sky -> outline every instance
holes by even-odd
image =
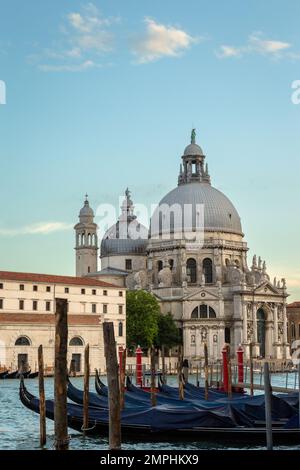
[[[249,251],[249,265],[254,253],[265,259],[270,277],[287,278],[289,301],[300,300],[300,252],[298,246],[300,226],[299,208],[300,106],[296,86],[300,76],[300,37],[299,32],[300,2],[296,0],[206,0],[165,1],[117,0],[95,0],[91,2],[72,0],[52,0],[48,3],[37,0],[0,0],[0,155],[1,167],[0,269],[73,275],[75,271],[74,228],[86,192],[93,208],[104,202],[119,206],[119,199],[128,185],[135,202],[150,207],[176,186],[181,155],[190,138],[191,129],[196,128],[198,142],[206,155],[213,184],[230,198],[239,212]]]

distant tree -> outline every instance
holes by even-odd
[[[137,347],[138,345],[142,348],[150,348],[154,343],[158,335],[158,325],[160,314],[160,309],[159,304],[154,295],[143,290],[137,290],[135,291],[128,291],[126,297],[126,308],[127,316],[126,320],[127,342],[127,347],[130,349]]]
[[[171,348],[179,344],[181,340],[179,329],[176,324],[171,314],[172,313],[164,314],[166,315],[160,313],[158,320],[158,333],[155,342],[156,347],[160,349],[164,346],[164,347]]]

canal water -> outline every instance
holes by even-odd
[[[0,380],[0,450],[24,450],[39,449],[39,415],[25,408],[20,401],[18,393],[19,385],[19,380]],[[235,442],[222,443],[210,440],[206,441],[202,439],[194,442],[165,442],[161,443],[153,442],[141,442],[123,441],[122,445],[123,449],[134,450],[134,449],[149,450],[190,450],[213,449],[265,449],[264,442],[259,446],[251,446]],[[84,438],[81,434],[70,429],[70,449],[93,450],[108,450],[108,442],[107,438],[99,437],[88,437]],[[54,425],[53,421],[47,419],[47,449],[53,449],[54,433]],[[46,378],[45,382],[46,398],[50,399],[53,398],[53,378]],[[38,379],[26,380],[26,385],[29,391],[37,396],[38,394]],[[278,385],[285,386],[286,382],[286,375],[274,374],[272,377],[272,385]],[[82,389],[83,387],[83,379],[79,377],[71,379],[75,386]],[[294,449],[300,450],[300,442],[299,445],[283,446],[273,447],[276,449]],[[176,386],[176,377],[168,377],[168,384]],[[293,388],[294,374],[289,374],[289,386]],[[90,390],[94,392],[94,378],[91,377]],[[195,384],[195,377],[191,377],[190,382]],[[259,377],[256,377],[256,381],[259,382]]]

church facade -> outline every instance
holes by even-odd
[[[130,193],[126,191],[119,219],[105,234],[100,245],[101,270],[97,271],[97,227],[91,216],[76,228],[76,257],[77,275],[104,278],[111,282],[118,279],[130,289],[147,289],[159,300],[163,314],[171,312],[178,325],[182,330],[184,350],[184,356],[192,362],[204,357],[204,342],[208,344],[209,357],[220,358],[224,343],[230,343],[233,354],[240,344],[244,347],[246,357],[249,357],[251,343],[254,357],[280,359],[289,357],[289,347],[287,335],[287,323],[286,300],[288,296],[284,279],[271,281],[264,261],[255,255],[249,267],[247,257],[248,248],[245,240],[240,217],[235,207],[224,194],[212,186],[205,155],[195,140],[195,131],[193,130],[190,144],[184,149],[177,186],[162,199],[151,219],[149,231],[139,223],[135,215]],[[131,228],[142,235],[138,239],[131,237]],[[184,216],[187,207],[189,212],[189,217]],[[193,238],[202,242],[190,243]],[[184,225],[184,235],[180,226]],[[86,202],[86,211],[90,207]],[[202,225],[198,223],[201,218]]]

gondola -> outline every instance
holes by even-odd
[[[38,377],[39,373],[38,371],[36,372],[30,372],[30,374],[28,376],[29,379],[32,379]]]
[[[7,369],[6,371],[1,372],[0,375],[0,379],[4,379],[8,373]]]
[[[237,425],[235,418],[225,410],[216,412],[204,410],[193,410],[190,414],[183,410],[174,410],[159,406],[146,408],[142,411],[123,411],[121,419],[122,437],[127,438],[134,437],[134,441],[151,440],[164,441],[190,439],[195,441],[206,440],[210,438],[222,440],[237,438],[239,442],[253,440],[264,443],[266,431],[264,427],[246,426]],[[87,434],[95,434],[108,435],[108,410],[90,408]],[[279,422],[273,424],[273,437],[276,442],[299,440],[300,432],[293,419],[284,426]],[[69,427],[78,431],[83,431],[83,406],[67,403],[67,419]],[[20,382],[20,399],[24,406],[39,414],[39,400],[26,390],[23,378]],[[46,416],[50,419],[54,420],[54,400],[46,400]]]
[[[11,372],[6,374],[4,378],[7,379],[13,379],[18,378],[19,371],[17,370],[18,371]]]

